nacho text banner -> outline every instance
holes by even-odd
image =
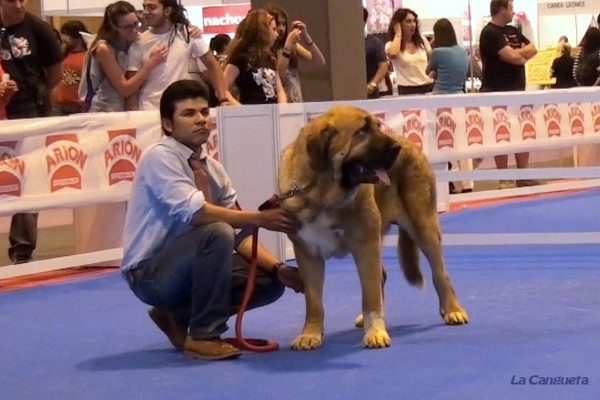
[[[56,208],[71,208],[90,204],[127,201],[136,169],[143,151],[162,137],[158,112],[84,114],[64,117],[3,121],[0,125],[0,214],[8,214],[19,211],[41,211]],[[215,125],[207,146],[209,153],[218,159],[218,138]]]

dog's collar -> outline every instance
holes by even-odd
[[[266,201],[259,206],[258,211],[264,211],[270,209],[276,208],[280,206],[281,202],[294,196],[301,192],[300,188],[294,180],[293,182],[292,188],[282,195],[274,195]]]
[[[287,199],[291,198],[295,196],[301,192],[301,189],[295,181],[292,182],[292,187],[286,192],[278,197],[278,201],[283,201]]]

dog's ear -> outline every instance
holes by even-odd
[[[307,138],[307,152],[309,156],[309,165],[311,169],[318,172],[327,169],[330,162],[329,158],[329,148],[333,137],[337,132],[335,128],[326,123],[314,130]]]

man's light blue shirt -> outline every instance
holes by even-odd
[[[124,272],[136,267],[140,262],[153,256],[176,239],[189,232],[193,229],[191,222],[194,216],[206,203],[205,195],[196,187],[193,171],[188,162],[194,151],[170,137],[168,137],[151,146],[145,151],[140,159],[132,186],[131,196],[127,208],[123,238],[124,255],[120,270]],[[209,178],[209,186],[214,204],[233,209],[237,199],[237,195],[227,174],[222,165],[212,158],[201,153],[200,158]]]

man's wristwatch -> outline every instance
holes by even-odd
[[[220,106],[224,103],[228,102],[229,100],[226,98],[222,99],[219,99],[218,104]]]

